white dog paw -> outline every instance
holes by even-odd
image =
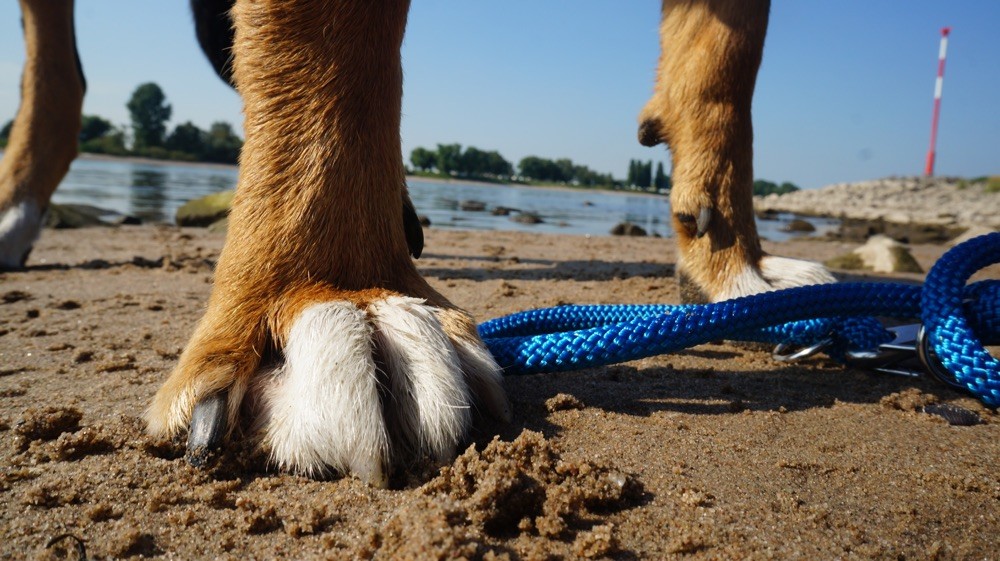
[[[24,201],[0,212],[0,270],[9,269],[17,269],[23,267],[32,248],[39,235],[42,224],[43,213],[33,201]]]
[[[723,291],[716,295],[713,301],[720,301],[770,291],[803,286],[836,282],[836,278],[820,263],[804,260],[765,255],[760,261],[758,267],[748,267],[728,280]]]
[[[274,463],[290,471],[316,476],[331,472],[350,474],[377,486],[386,486],[392,463],[416,456],[428,455],[440,461],[449,460],[466,437],[472,421],[472,406],[477,399],[495,415],[506,416],[506,400],[502,389],[499,369],[486,350],[471,344],[461,334],[452,334],[438,316],[442,311],[415,298],[392,296],[375,301],[363,310],[348,302],[329,302],[308,306],[294,321],[284,348],[285,364],[263,375],[258,423],[262,434],[262,443]]]

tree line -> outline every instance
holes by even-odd
[[[206,132],[189,121],[177,125],[168,133],[167,123],[172,115],[172,108],[161,88],[156,83],[146,83],[138,86],[126,104],[131,120],[130,126],[116,126],[108,120],[96,115],[83,115],[79,138],[81,152],[126,156],[137,156],[161,159],[226,163],[236,164],[243,143],[229,123],[222,121],[214,122]],[[0,129],[0,147],[5,146],[14,122],[10,121]]]
[[[472,146],[463,149],[460,144],[438,144],[435,150],[431,151],[423,147],[417,147],[411,153],[410,161],[414,168],[423,172],[434,172],[444,175],[482,179],[508,180],[514,173],[512,164],[495,151],[484,151]]]
[[[630,160],[626,184],[632,186],[647,189],[653,188],[658,191],[668,191],[672,185],[670,176],[665,174],[662,162],[657,162],[656,172],[654,176],[652,169],[652,161],[643,162],[639,160]]]
[[[155,82],[138,85],[126,105],[131,118],[131,126],[116,126],[100,116],[83,115],[80,136],[80,148],[83,152],[138,156],[176,160],[236,163],[243,143],[228,122],[214,122],[206,132],[189,121],[177,125],[168,133],[167,124],[173,112],[161,88]],[[497,152],[453,143],[439,144],[432,150],[419,146],[411,152],[410,161],[414,169],[421,173],[491,181],[538,182],[618,189],[633,188],[666,192],[672,188],[671,177],[665,173],[662,162],[657,162],[654,174],[652,161],[630,160],[626,178],[622,180],[595,171],[564,158],[555,160],[534,156],[523,157],[516,167]],[[777,183],[758,179],[753,184],[753,195],[758,196],[774,193],[782,194],[799,190],[798,186],[789,182]],[[12,121],[8,121],[0,130],[0,148],[4,147],[12,129]]]
[[[493,181],[536,182],[560,183],[592,187],[621,187],[621,182],[616,180],[609,174],[602,174],[564,158],[553,160],[536,156],[528,156],[522,159],[516,167],[496,151],[485,151],[472,146],[464,148],[459,144],[438,144],[434,150],[418,147],[411,152],[410,161],[414,169],[421,173]]]
[[[753,186],[753,196],[764,196],[770,194],[775,193],[780,195],[800,190],[798,186],[790,182],[784,182],[780,184],[760,179],[754,181]]]

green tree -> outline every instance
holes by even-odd
[[[413,166],[418,169],[423,171],[427,171],[435,167],[436,159],[436,154],[422,147],[416,147],[411,153],[410,160]]]
[[[156,83],[145,83],[137,87],[127,104],[131,117],[134,136],[134,149],[138,151],[154,147],[162,147],[166,132],[166,123],[170,118],[173,109],[166,102],[165,94]]]
[[[658,162],[653,184],[657,190],[665,190],[670,189],[671,185],[670,177],[665,174],[662,162]]]
[[[469,146],[464,151],[459,157],[458,167],[456,170],[461,176],[477,176],[487,174],[489,163],[487,153],[475,147]]]
[[[208,134],[204,131],[189,121],[176,126],[166,139],[165,146],[168,150],[180,152],[192,155],[197,159],[201,159],[206,155],[208,147]]]
[[[125,146],[125,140],[126,132],[124,128],[113,126],[102,135],[81,142],[80,151],[88,153],[97,153],[113,155],[127,155],[128,151]]]
[[[513,165],[496,151],[486,152],[486,173],[491,174],[497,177],[510,177],[513,173]]]
[[[784,182],[778,187],[780,194],[784,194],[800,190],[798,186],[790,182]]]
[[[573,180],[574,176],[574,167],[573,162],[569,159],[562,158],[554,161],[554,164],[557,170],[556,175],[553,179],[556,181],[565,182],[569,182]]]
[[[79,138],[80,142],[84,143],[88,141],[102,137],[112,131],[113,127],[112,123],[98,116],[90,115],[82,115],[81,128]]]
[[[206,145],[206,149],[204,159],[215,162],[226,163],[237,163],[243,142],[235,133],[229,123],[220,121],[212,124],[207,134]]]
[[[652,161],[646,162],[637,162],[637,169],[636,186],[643,188],[649,188],[652,184]]]
[[[0,130],[0,147],[5,147],[9,139],[12,129],[13,124],[13,120],[8,120],[3,126]]]
[[[533,180],[542,181],[557,181],[560,173],[558,166],[553,161],[535,156],[527,156],[521,160],[518,166],[520,175]]]
[[[440,173],[449,174],[453,172],[458,173],[461,168],[461,164],[462,148],[460,144],[437,144],[436,167]]]

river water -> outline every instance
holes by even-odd
[[[620,192],[545,188],[511,185],[490,185],[455,182],[445,183],[412,179],[409,183],[410,193],[419,214],[427,215],[433,227],[472,230],[508,230],[585,235],[607,235],[616,224],[626,221],[639,225],[651,234],[671,236],[668,197]],[[195,165],[172,162],[141,162],[124,159],[90,158],[85,156],[76,160],[54,196],[54,202],[88,204],[138,217],[147,222],[173,222],[176,209],[189,199],[236,187],[237,168],[229,166]],[[759,221],[760,234],[767,239],[782,241],[794,236],[780,230],[790,216],[779,216],[779,220]],[[537,224],[524,224],[511,220],[519,211],[534,213],[544,221]],[[837,226],[834,220],[810,219],[821,233]],[[462,203],[469,201],[484,202],[486,211],[463,210]],[[498,217],[489,211],[499,206],[517,210],[510,215]]]

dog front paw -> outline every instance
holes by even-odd
[[[499,368],[479,340],[472,319],[458,310],[435,307],[422,300],[384,290],[310,302],[295,313],[282,337],[280,362],[254,370],[245,384],[241,382],[239,359],[230,365],[233,376],[223,392],[206,390],[195,364],[209,372],[218,359],[183,362],[156,396],[148,415],[150,431],[171,433],[190,422],[189,449],[196,458],[228,433],[227,422],[244,426],[279,468],[315,477],[333,473],[353,475],[375,486],[386,486],[392,466],[426,455],[440,462],[449,460],[466,437],[472,422],[473,407],[479,403],[494,417],[509,419],[509,408],[502,388]]]
[[[10,270],[22,268],[25,263],[34,243],[38,238],[42,224],[43,213],[34,202],[27,200],[0,211],[0,270]]]
[[[723,270],[734,271],[733,274],[712,275],[702,262],[682,259],[678,274],[682,302],[687,303],[699,303],[716,302],[770,291],[803,286],[836,282],[836,278],[821,264],[816,262],[768,255],[764,255],[756,264],[737,260],[722,267]],[[709,265],[715,264],[709,261]]]

